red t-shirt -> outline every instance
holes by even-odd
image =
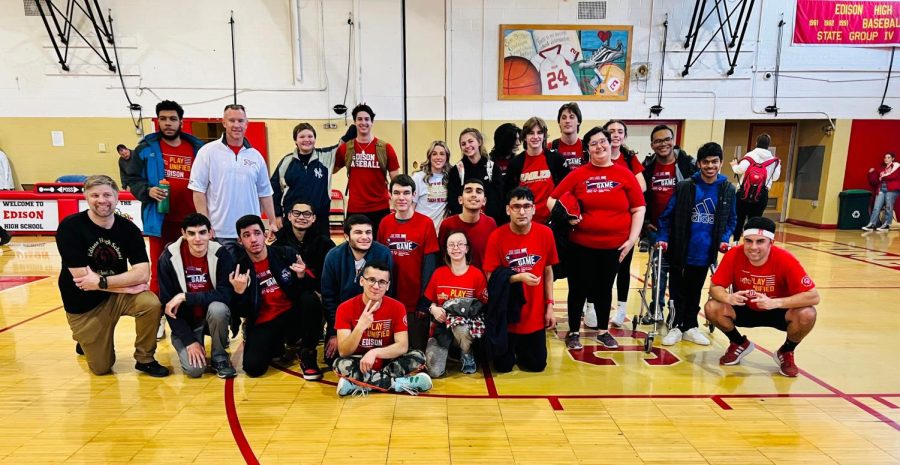
[[[647,187],[651,192],[651,196],[652,208],[648,219],[651,224],[658,226],[657,222],[659,217],[665,209],[670,199],[674,193],[677,182],[676,173],[676,163],[666,165],[656,162],[654,172],[651,178],[651,185]]]
[[[354,152],[349,169],[347,212],[372,212],[389,209],[389,195],[385,173],[382,169],[376,154],[377,137],[368,143],[361,143],[357,140],[354,141]],[[391,145],[387,143],[386,148],[387,154],[388,172],[400,169],[396,153]],[[342,143],[336,152],[335,168],[339,169],[345,166],[346,154],[346,144]]]
[[[497,227],[495,220],[489,216],[482,213],[477,223],[467,223],[461,220],[459,215],[453,215],[443,220],[439,228],[438,241],[442,250],[445,247],[447,238],[451,232],[461,231],[466,234],[472,254],[472,260],[471,264],[476,267],[481,268],[488,239],[490,235]]]
[[[364,331],[354,355],[363,355],[371,349],[386,347],[394,343],[394,335],[401,332],[408,332],[407,313],[403,305],[397,300],[384,296],[381,305],[375,312],[373,316],[373,322],[368,329]],[[335,330],[354,330],[365,307],[363,296],[359,295],[348,300],[339,305],[336,311],[335,324]],[[373,366],[373,370],[380,370],[383,365],[382,359],[378,359]]]
[[[487,303],[487,283],[484,274],[477,268],[470,265],[464,274],[458,276],[454,274],[449,266],[443,266],[436,269],[425,291],[425,297],[438,306],[442,306],[446,301],[457,298],[477,298],[483,303]]]
[[[544,268],[559,263],[554,237],[550,228],[542,224],[532,223],[531,229],[526,235],[518,235],[507,226],[496,229],[489,238],[484,260],[484,273],[491,273],[499,267],[511,267],[516,273],[529,272],[542,278],[540,283],[535,286],[523,285],[526,302],[522,309],[520,322],[508,325],[508,331],[517,334],[526,334],[535,332],[544,328],[544,317],[547,305],[544,279]]]
[[[192,191],[188,189],[188,185],[191,169],[195,155],[191,144],[184,140],[177,148],[168,144],[164,139],[160,139],[160,146],[163,156],[165,179],[170,183],[169,200],[169,213],[165,216],[165,221],[180,223],[188,214],[195,212],[193,201]]]
[[[547,205],[547,200],[555,187],[551,173],[547,164],[546,158],[543,153],[536,156],[524,155],[524,162],[518,185],[527,187],[534,193],[535,213],[533,219],[534,222],[544,224],[549,219],[550,211]]]
[[[711,280],[714,285],[725,287],[732,286],[734,292],[745,290],[751,290],[762,293],[771,298],[777,298],[788,297],[796,294],[814,289],[815,285],[800,263],[790,252],[773,245],[767,260],[763,265],[758,267],[751,264],[743,250],[744,245],[730,249],[724,256]],[[760,310],[757,305],[752,302],[748,302],[747,307],[753,310]]]
[[[565,165],[570,172],[583,165],[584,160],[583,143],[581,139],[577,139],[575,145],[569,145],[565,143],[560,139],[555,139],[559,141],[557,151],[561,154],[565,161]]]
[[[572,193],[581,203],[582,221],[574,227],[569,237],[571,241],[581,246],[596,249],[615,249],[628,239],[632,218],[630,209],[645,205],[643,194],[634,175],[625,169],[617,165],[601,167],[588,163],[566,176],[553,192],[552,197],[558,199],[566,192]]]
[[[392,253],[394,269],[392,275],[396,283],[397,300],[404,304],[408,312],[414,311],[422,291],[422,269],[425,256],[438,251],[438,243],[434,228],[434,224],[430,218],[420,213],[414,213],[413,217],[405,222],[399,222],[393,214],[384,217],[379,225],[377,241],[388,246]]]
[[[264,323],[273,320],[277,317],[291,308],[292,304],[273,276],[269,267],[268,258],[258,262],[254,262],[254,269],[259,283],[261,294],[261,304],[259,315],[256,320],[257,324]]]
[[[629,170],[635,175],[639,174],[643,172],[643,166],[638,159],[637,155],[632,156],[630,166],[626,162],[626,158],[624,154],[620,152],[620,156],[612,161],[615,163]]]
[[[180,248],[180,252],[184,269],[186,289],[186,293],[201,293],[213,290],[209,272],[207,257],[194,257],[190,252],[187,242],[183,241]],[[205,321],[206,310],[203,306],[197,305],[191,309],[197,323]]]

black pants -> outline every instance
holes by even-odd
[[[263,375],[267,370],[272,359],[283,354],[285,342],[293,344],[300,340],[301,349],[311,349],[315,350],[322,332],[322,305],[315,293],[310,291],[302,294],[297,305],[270,321],[260,324],[248,325],[246,335],[243,360],[243,369],[249,377],[257,377]]]
[[[504,373],[512,371],[513,366],[518,365],[520,370],[528,372],[541,372],[545,369],[547,362],[546,330],[542,329],[535,332],[527,334],[508,333],[508,343],[506,353],[494,354],[494,367],[497,372]]]
[[[618,258],[620,251],[613,249],[593,249],[574,244],[570,244],[572,262],[569,267],[569,275],[568,279],[569,289],[567,300],[569,326],[571,331],[578,331],[581,325],[583,306],[586,300],[594,304],[598,315],[598,324],[602,315],[606,315],[608,320],[612,288],[620,265]],[[606,328],[608,324],[599,323],[599,327]]]
[[[407,312],[408,334],[409,349],[414,350],[425,351],[429,337],[431,319],[430,314],[413,311]]]
[[[382,219],[390,213],[390,209],[381,210],[372,212],[347,212],[347,219],[351,216],[356,214],[363,215],[367,217],[372,221],[373,235],[373,240],[377,239],[378,228]]]
[[[634,249],[632,248],[621,263],[618,268],[616,283],[618,301],[623,302],[627,301],[630,285],[631,276],[630,272]],[[619,250],[615,250],[618,254]],[[604,307],[597,307],[601,309]],[[606,306],[608,309],[610,306]]]
[[[768,189],[763,189],[757,202],[750,202],[740,199],[740,194],[737,195],[736,208],[737,221],[733,236],[735,241],[740,241],[746,220],[750,218],[761,216],[765,210],[768,202]]]
[[[687,265],[681,267],[670,267],[669,280],[671,297],[675,304],[675,311],[674,326],[683,331],[698,327],[697,316],[699,312],[702,289],[708,272],[708,267]]]

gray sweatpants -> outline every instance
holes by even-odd
[[[216,362],[228,360],[228,354],[226,350],[228,346],[228,335],[230,320],[230,310],[226,304],[217,301],[211,303],[207,309],[206,322],[211,338],[211,361]],[[183,372],[191,378],[199,378],[205,372],[205,367],[197,367],[191,366],[186,346],[199,340],[203,346],[205,326],[202,325],[193,330],[196,340],[182,341],[172,332],[171,337],[171,342],[178,355]]]

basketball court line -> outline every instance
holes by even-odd
[[[0,328],[0,334],[6,331],[14,328],[18,326],[36,319],[63,308],[61,304],[60,306],[51,309],[30,317],[26,319],[13,324],[3,328]]]
[[[899,271],[900,271],[900,255],[884,251],[872,249],[843,242],[814,238],[793,233],[783,232],[782,236],[785,243],[790,245],[824,253],[831,255]],[[834,247],[834,250],[827,250],[809,245],[814,243],[829,244],[833,244],[842,247]],[[866,254],[873,253],[886,258],[883,262],[869,257],[863,257],[857,256],[865,252]]]
[[[51,276],[37,276],[39,275],[32,276],[10,275],[8,276],[0,276],[0,292],[6,291],[18,287],[26,285],[49,278]]]

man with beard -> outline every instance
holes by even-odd
[[[230,104],[225,107],[222,121],[225,131],[222,138],[209,142],[199,150],[191,171],[188,188],[193,191],[193,204],[197,211],[210,219],[216,239],[236,257],[240,248],[238,233],[235,229],[236,220],[246,214],[259,215],[264,213],[268,221],[269,234],[277,231],[272,190],[267,165],[260,152],[251,146],[245,135],[248,125],[246,111],[243,105]]]
[[[243,369],[249,377],[262,376],[267,370],[273,358],[282,356],[286,342],[291,343],[302,341],[301,364],[304,379],[315,380],[322,378],[316,359],[316,347],[321,331],[321,314],[305,303],[302,297],[312,286],[306,266],[301,257],[290,248],[266,245],[266,235],[262,219],[256,215],[245,215],[237,220],[235,225],[243,251],[229,280],[235,292],[234,306],[236,313],[244,317],[246,324],[246,339],[243,358]]]
[[[123,184],[129,186],[133,195],[142,203],[142,217],[144,232],[149,238],[150,258],[154,263],[162,253],[165,245],[181,237],[181,220],[194,211],[191,192],[188,188],[188,181],[197,152],[203,145],[202,140],[181,131],[184,111],[180,105],[174,101],[164,100],[155,105],[160,131],[145,136],[127,157],[121,153],[120,166]],[[169,197],[169,213],[161,213],[158,209],[158,203]],[[159,293],[157,274],[151,273],[150,287],[153,292]],[[157,339],[161,339],[165,333],[164,320],[158,327]],[[164,179],[170,184],[168,192],[158,186]],[[126,159],[126,164],[122,170],[122,159]]]
[[[156,295],[149,291],[150,266],[141,232],[133,223],[115,213],[118,197],[118,186],[110,177],[103,175],[89,176],[84,185],[84,194],[89,210],[68,216],[58,225],[56,241],[62,264],[58,284],[73,339],[77,342],[76,351],[86,356],[89,369],[96,375],[109,373],[115,361],[114,330],[120,317],[124,315],[134,317],[136,330],[135,349],[136,369],[155,377],[166,377],[170,372],[153,358],[158,343],[155,338],[160,319],[161,305]]]
[[[384,245],[374,241],[371,221],[366,215],[350,215],[344,223],[345,242],[329,251],[325,258],[321,279],[321,290],[327,325],[326,333],[325,360],[330,366],[338,355],[338,344],[335,327],[335,317],[338,305],[363,292],[360,282],[361,271],[366,263],[373,261],[385,262],[392,269],[393,262],[390,250]],[[388,289],[388,295],[393,294],[392,289]]]

